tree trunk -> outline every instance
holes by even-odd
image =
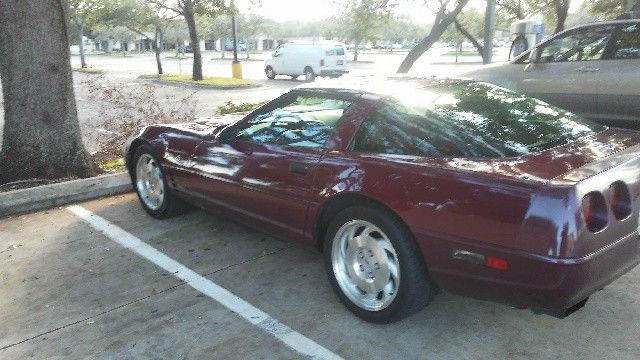
[[[564,30],[565,22],[567,17],[570,4],[570,0],[554,0],[554,2],[556,13],[556,27],[554,31],[554,34],[558,33]]]
[[[157,26],[156,28],[154,40],[155,48],[155,55],[157,66],[159,76],[163,74],[163,71],[161,59],[161,52],[162,36],[162,32]]]
[[[353,60],[354,62],[358,61],[358,51],[359,43],[357,42],[355,43],[354,52]]]
[[[479,53],[481,57],[482,56],[484,55],[484,49],[483,47],[473,35],[461,24],[460,24],[458,20],[456,20],[458,19],[454,20],[454,24],[457,30],[466,38],[470,41]]]
[[[199,46],[199,42],[192,3],[189,1],[185,3],[183,11],[183,15],[187,24],[189,32],[190,40],[193,52],[193,61],[192,80],[197,81],[203,79],[202,63],[201,52]]]
[[[441,8],[428,35],[419,42],[407,55],[396,72],[400,73],[407,73],[418,59],[423,54],[436,42],[438,41],[447,28],[455,19],[458,14],[459,14],[469,1],[470,0],[458,0],[455,8],[449,13],[445,13],[446,9],[445,8]]]
[[[0,76],[2,81],[5,110],[5,128],[0,156],[0,184],[21,179],[44,178],[52,179],[72,176],[87,177],[96,173],[82,142],[73,88],[67,27],[68,7],[66,0],[42,0],[33,2],[21,0],[2,0],[0,4]]]
[[[77,21],[77,27],[79,39],[79,52],[81,63],[81,68],[86,68],[87,66],[85,58],[84,46],[83,39],[83,33],[84,31],[82,22]]]
[[[245,46],[246,58],[247,60],[250,59],[249,43],[248,39],[246,42],[245,40]]]

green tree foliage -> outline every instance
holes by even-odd
[[[107,0],[69,0],[69,11],[70,23],[73,24],[76,30],[76,37],[78,41],[82,69],[87,67],[84,48],[83,38],[85,29],[94,26],[97,22],[101,10]]]
[[[425,7],[436,14],[434,22],[427,35],[419,41],[416,45],[407,55],[397,70],[398,73],[407,73],[422,54],[429,50],[432,45],[438,41],[446,30],[455,20],[458,15],[468,4],[469,0],[425,0]]]
[[[310,21],[305,21],[305,22],[294,20],[279,22],[275,25],[272,31],[272,37],[279,40],[304,37],[316,37],[321,36],[327,38],[334,38],[339,32],[336,25],[339,21],[335,18],[331,18],[327,19]]]
[[[94,26],[95,39],[99,41],[110,41],[117,42],[121,43],[121,50],[125,51],[124,50],[123,43],[133,41],[136,37],[136,33],[135,33],[126,27],[122,26],[106,25],[101,25]]]
[[[177,16],[165,8],[158,5],[150,3],[144,0],[110,0],[102,10],[100,18],[105,26],[111,25],[124,27],[136,34],[153,42],[156,56],[156,61],[159,75],[163,73],[160,54],[163,41],[164,34],[171,21],[171,20]]]
[[[249,59],[250,50],[257,38],[257,37],[270,31],[274,28],[274,23],[259,15],[253,14],[247,16],[241,16],[239,20],[238,31],[241,37],[244,38],[246,46],[246,58]]]
[[[347,40],[353,42],[356,46],[354,52],[354,61],[358,60],[358,45],[364,42],[377,40],[381,37],[382,29],[390,19],[392,9],[398,4],[394,1],[390,0],[348,0],[341,15],[341,23],[340,34]]]
[[[513,20],[521,20],[536,14],[542,14],[547,28],[553,28],[555,33],[564,30],[566,20],[571,3],[571,0],[497,0],[498,9],[498,13],[508,19]]]
[[[196,16],[208,16],[214,18],[221,13],[227,11],[236,11],[232,3],[230,7],[226,5],[224,0],[145,0],[149,3],[179,15],[184,18],[188,28],[190,41],[193,51],[193,61],[192,80],[198,81],[203,79],[202,62],[201,50],[199,46],[199,36],[196,21]]]
[[[626,0],[593,0],[585,3],[590,14],[597,18],[601,20],[614,19],[623,13],[625,9]]]
[[[219,40],[222,48],[221,51],[221,57],[224,58],[225,54],[224,47],[226,43],[232,39],[232,22],[230,14],[220,14],[213,18],[211,17],[206,17],[202,18],[202,25],[203,33],[206,39],[215,41]]]
[[[463,42],[464,40],[468,40],[476,49],[481,56],[483,55],[483,44],[481,43],[484,33],[484,14],[478,10],[471,8],[460,13],[454,22],[453,26],[449,26],[442,36],[441,40],[458,44]],[[501,14],[497,14],[496,25],[496,29],[508,29],[510,25],[510,21],[504,18]]]
[[[475,8],[471,8],[462,12],[456,17],[456,21],[467,30],[469,34],[475,38],[482,38],[484,29],[484,14]],[[449,26],[442,36],[440,41],[459,43],[465,41],[465,35],[458,30],[456,26]]]
[[[420,39],[423,34],[423,27],[420,26],[411,21],[407,16],[395,16],[390,18],[381,30],[381,40],[387,43],[402,43],[406,41],[415,41]]]

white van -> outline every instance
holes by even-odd
[[[295,79],[299,76],[304,75],[306,81],[313,81],[316,76],[321,76],[338,77],[348,72],[346,69],[346,47],[343,43],[334,41],[319,41],[315,42],[292,42],[281,45],[273,52],[272,58],[265,60],[265,71],[267,78],[274,79],[276,75],[288,75]]]

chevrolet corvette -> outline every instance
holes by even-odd
[[[584,306],[588,297],[640,263],[639,211],[640,177],[640,132],[605,127],[536,99],[489,84],[465,80],[402,79],[331,81],[302,85],[248,113],[192,123],[149,126],[127,144],[126,159],[131,178],[144,209],[153,217],[165,218],[179,214],[191,204],[240,221],[274,235],[311,245],[322,251],[329,280],[340,301],[356,315],[370,322],[390,323],[422,310],[441,289],[468,296],[499,302],[563,318]]]

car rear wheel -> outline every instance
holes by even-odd
[[[136,192],[145,211],[155,218],[168,218],[179,214],[185,211],[188,207],[184,201],[174,196],[168,187],[164,173],[159,161],[154,154],[150,146],[146,145],[142,145],[136,149],[134,156],[133,182]]]
[[[307,67],[304,69],[304,73],[305,81],[308,82],[312,82],[314,81],[316,76],[312,68],[311,67]]]
[[[355,206],[344,210],[335,216],[328,227],[324,244],[325,266],[334,291],[349,310],[364,320],[376,323],[387,323],[397,321],[420,310],[429,303],[435,293],[435,287],[429,279],[421,252],[410,233],[400,221],[383,209],[373,207]]]
[[[265,69],[265,73],[268,79],[273,80],[275,78],[276,74],[272,67],[270,66],[269,66]]]

